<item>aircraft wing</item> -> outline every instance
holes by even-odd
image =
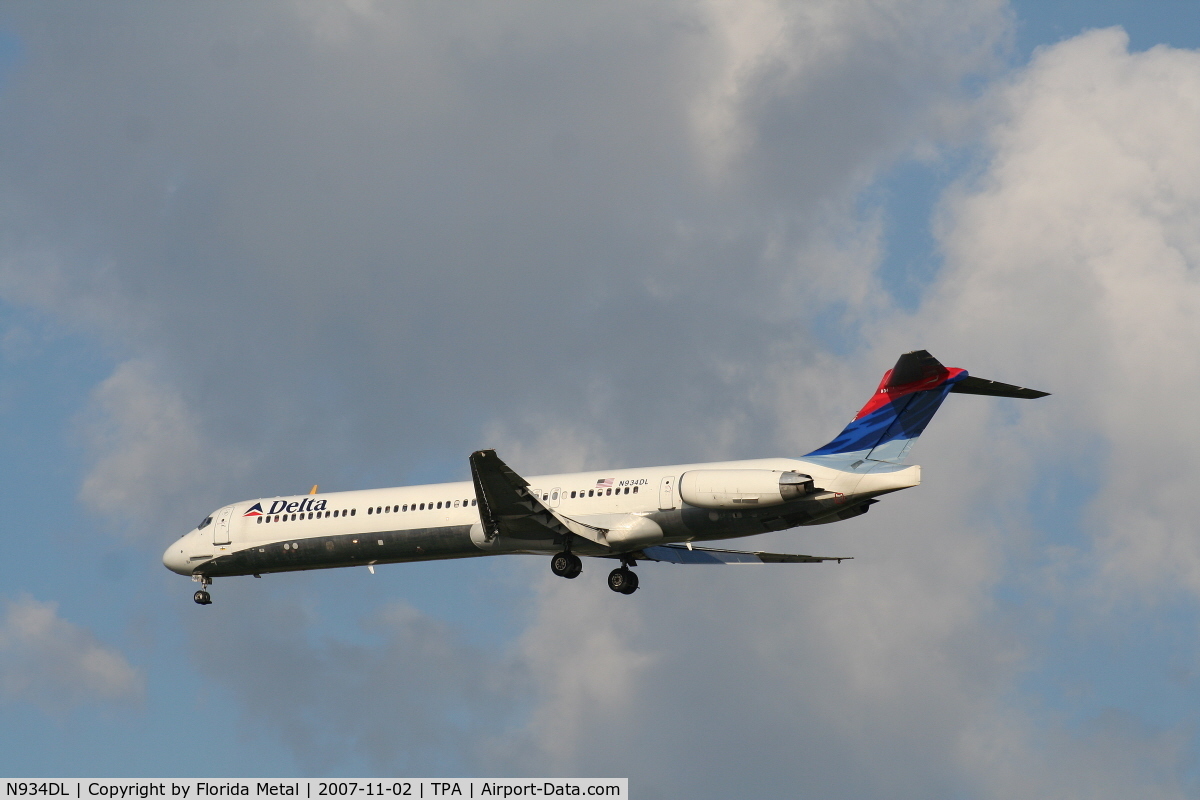
[[[536,495],[529,491],[529,484],[502,461],[493,450],[481,450],[470,455],[470,463],[481,519],[487,539],[491,539],[501,534],[518,539],[544,539],[557,536],[565,543],[571,533],[607,547],[604,529],[587,525],[563,516],[544,505]]]
[[[683,564],[806,563],[849,560],[853,557],[823,557],[804,555],[781,554],[692,547],[680,545],[658,545],[643,548],[637,557],[644,560]]]

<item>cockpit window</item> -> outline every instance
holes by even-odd
[[[197,530],[202,529],[209,525],[212,521],[212,517],[208,516],[197,526]]]

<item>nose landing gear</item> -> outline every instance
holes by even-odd
[[[580,558],[572,553],[568,552],[561,552],[552,557],[551,564],[552,572],[557,576],[569,579],[575,579],[582,571],[582,563]]]
[[[202,588],[194,593],[194,602],[201,605],[207,605],[212,603],[211,595],[207,590],[207,586],[211,585],[212,581],[211,577],[194,575],[192,580],[200,582]]]

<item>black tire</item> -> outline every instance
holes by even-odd
[[[576,577],[571,573],[578,560],[573,554],[565,552],[560,552],[552,557],[551,564],[552,573],[560,577],[569,578]]]
[[[194,595],[194,602],[201,605],[211,604],[211,599],[209,593],[203,590],[197,590]]]
[[[636,590],[638,586],[638,580],[636,574],[625,567],[621,567],[610,572],[608,579],[608,585],[610,589],[616,592],[624,594],[630,594]]]
[[[552,572],[556,575],[568,579],[575,579],[582,571],[582,563],[579,557],[571,553],[565,552],[561,552],[552,557],[551,566]]]
[[[627,595],[635,592],[639,586],[639,581],[637,573],[628,570],[628,575],[627,584],[622,593]]]

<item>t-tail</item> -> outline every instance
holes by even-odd
[[[807,454],[805,458],[821,457],[825,460],[850,463],[859,459],[898,464],[903,462],[916,439],[920,436],[949,392],[1029,399],[1044,397],[1049,393],[969,376],[965,370],[945,367],[924,349],[903,354],[893,368],[884,374],[877,390],[852,421],[833,441]]]

